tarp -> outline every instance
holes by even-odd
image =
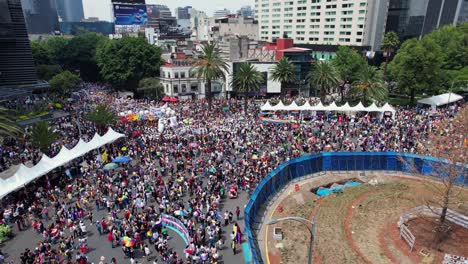
[[[463,97],[457,94],[453,93],[446,93],[444,94],[443,94],[427,98],[418,100],[418,103],[422,104],[431,105],[431,106],[434,110],[436,107],[452,103],[463,99]]]
[[[378,107],[374,103],[368,107],[364,107],[360,101],[356,106],[350,106],[348,102],[341,106],[337,106],[335,102],[325,106],[320,102],[316,105],[312,105],[307,101],[303,105],[299,106],[294,101],[288,105],[284,105],[282,101],[272,107],[268,100],[261,108],[262,111],[319,111],[342,112],[390,112],[394,114],[396,110],[391,106],[387,103],[382,107]]]
[[[107,144],[111,143],[120,138],[125,137],[125,135],[116,132],[110,127],[105,135],[101,136],[96,133],[90,142],[86,142],[81,138],[74,148],[70,150],[63,146],[58,154],[53,159],[44,154],[36,165],[30,168],[21,163],[14,175],[4,180],[0,178],[0,198],[16,190],[37,179],[58,167],[62,166],[75,159],[91,151]]]

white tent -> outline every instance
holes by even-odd
[[[432,110],[437,108],[437,107],[455,102],[463,99],[463,97],[457,94],[453,93],[446,93],[444,94],[443,94],[427,98],[418,100],[418,103],[421,104],[431,105]]]
[[[22,164],[20,166],[14,175],[4,180],[0,178],[0,198],[16,190],[46,174],[54,169],[64,165],[69,162],[91,151],[107,144],[111,143],[120,138],[125,136],[125,135],[115,132],[111,127],[105,135],[101,136],[96,133],[91,141],[87,143],[84,140],[80,139],[78,143],[74,148],[70,150],[63,146],[59,153],[53,158],[48,157],[47,155],[43,155],[39,163],[30,168]]]
[[[318,105],[311,106],[307,100],[303,106],[298,106],[294,101],[289,105],[284,105],[281,100],[276,106],[271,106],[270,104],[268,100],[261,108],[262,111],[316,111],[344,112],[379,112],[382,118],[384,112],[391,112],[393,117],[396,111],[392,106],[387,103],[382,107],[375,106],[375,103],[365,108],[360,101],[356,106],[351,107],[348,102],[341,106],[337,106],[335,102],[334,102],[327,106],[325,106],[319,101]]]
[[[276,111],[280,110],[284,110],[285,106],[281,100],[280,102],[272,107],[272,110]]]
[[[262,111],[269,111],[273,110],[273,108],[269,101],[267,101],[261,108]]]
[[[304,105],[300,106],[299,107],[301,111],[306,111],[312,108],[312,106],[311,106],[309,101],[306,101]]]

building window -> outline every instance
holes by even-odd
[[[177,72],[174,73],[174,78],[178,79],[179,77],[179,73]]]
[[[181,72],[180,74],[180,78],[185,78],[185,72]]]
[[[178,85],[173,85],[173,89],[174,93],[178,93]]]
[[[186,89],[186,84],[183,84],[181,85],[182,89],[182,93],[186,93],[187,92]]]
[[[193,92],[198,92],[198,85],[196,84],[191,84],[190,90]]]

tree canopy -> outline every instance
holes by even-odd
[[[296,70],[294,64],[293,64],[285,57],[283,57],[270,71],[270,78],[271,80],[281,82],[281,91],[283,94],[284,84],[286,83],[295,81],[296,77]]]
[[[40,121],[35,123],[29,135],[31,143],[36,146],[44,153],[48,155],[49,153],[50,146],[59,138],[59,135],[50,127],[48,123],[43,121]]]
[[[339,76],[342,81],[353,83],[357,78],[357,74],[361,68],[365,66],[366,62],[362,56],[355,50],[351,49],[350,47],[344,46],[340,46],[336,53],[336,57],[332,59],[332,63],[337,71]]]
[[[143,93],[143,95],[152,99],[158,100],[162,98],[164,95],[164,88],[157,78],[153,78],[149,77],[147,78],[143,78],[139,83],[138,91]]]
[[[99,130],[103,133],[107,126],[108,126],[113,123],[116,119],[116,115],[112,111],[107,105],[102,104],[100,105],[99,105],[93,110],[86,115],[86,119],[94,123]]]
[[[329,62],[325,61],[316,61],[312,66],[310,71],[307,76],[307,78],[309,85],[314,87],[318,92],[319,90],[320,97],[323,103],[325,100],[325,96],[329,93],[331,89],[335,88],[339,82],[338,78],[338,74],[333,64]]]
[[[358,72],[357,79],[352,85],[351,93],[358,96],[362,96],[364,104],[368,104],[368,99],[372,99],[372,101],[383,101],[387,98],[388,92],[386,87],[383,81],[382,74],[376,67],[370,65],[366,65]]]
[[[69,95],[73,90],[73,89],[77,87],[80,82],[81,81],[79,76],[70,72],[71,71],[64,71],[54,76],[49,82],[50,85],[53,90],[58,93],[64,95]]]
[[[238,71],[233,77],[232,85],[236,88],[239,93],[244,93],[244,112],[247,113],[247,101],[248,93],[251,92],[258,91],[263,81],[263,75],[250,63],[243,63]]]
[[[160,47],[149,44],[144,38],[125,37],[118,39],[111,40],[98,47],[96,54],[97,63],[99,67],[102,78],[113,85],[118,88],[128,88],[133,90],[138,87],[138,83],[142,78],[156,76],[162,63]]]
[[[228,65],[226,61],[220,56],[220,52],[216,44],[205,44],[202,48],[202,55],[198,58],[193,67],[191,71],[198,79],[202,79],[206,80],[206,84],[205,95],[207,99],[208,103],[208,109],[211,110],[212,101],[211,84],[212,80],[226,79],[225,73],[228,71]]]

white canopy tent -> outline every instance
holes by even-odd
[[[325,106],[320,101],[317,105],[311,106],[308,100],[304,105],[298,106],[294,101],[289,105],[284,105],[281,100],[277,105],[272,106],[268,100],[261,108],[262,111],[319,111],[342,112],[381,112],[379,113],[387,112],[391,112],[393,117],[396,111],[392,106],[387,103],[381,107],[376,106],[375,103],[365,108],[360,101],[356,106],[350,106],[348,102],[341,106],[337,106],[335,102],[334,102],[329,105]]]
[[[453,93],[447,93],[435,96],[434,96],[427,98],[418,100],[418,104],[423,104],[430,105],[432,109],[436,110],[435,109],[440,106],[456,102],[463,99],[463,97],[457,94]]]
[[[105,135],[101,136],[96,133],[91,141],[87,142],[81,139],[80,139],[78,143],[74,148],[70,150],[63,146],[59,153],[53,158],[48,157],[47,155],[43,154],[39,163],[30,168],[22,164],[20,166],[14,175],[4,180],[0,178],[0,198],[18,189],[48,173],[54,169],[64,165],[73,160],[87,153],[88,152],[113,142],[120,138],[125,137],[125,135],[116,132],[110,127],[108,131]]]

